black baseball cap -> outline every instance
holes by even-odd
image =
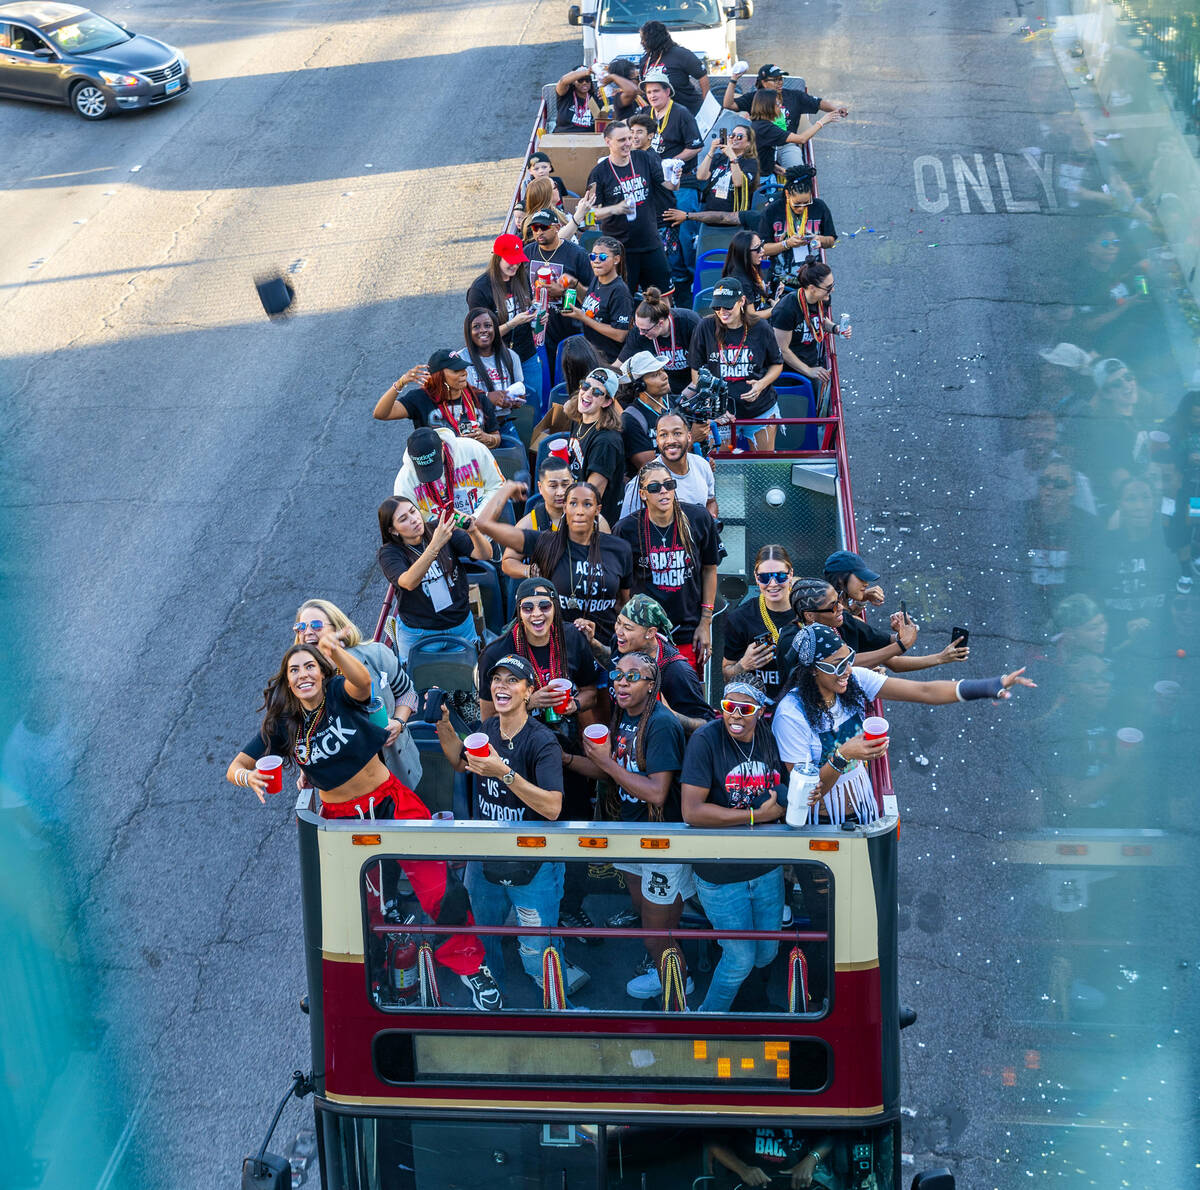
[[[422,483],[428,483],[444,477],[444,466],[442,448],[444,443],[436,431],[429,427],[422,427],[413,431],[406,445],[406,454],[411,461],[418,480]]]
[[[826,560],[824,566],[825,574],[849,573],[854,575],[864,582],[870,583],[875,582],[880,578],[879,574],[871,570],[857,553],[842,550],[834,552]]]
[[[724,277],[714,286],[710,302],[711,307],[730,309],[744,296],[744,291],[740,282],[735,277]]]
[[[558,226],[559,222],[553,211],[544,208],[530,216],[527,221],[529,226],[532,228],[537,225],[542,225],[548,227],[554,227]]]
[[[787,73],[775,64],[765,64],[759,70],[757,74],[757,79],[761,81],[770,78],[784,78]]]
[[[466,371],[468,366],[466,361],[449,348],[439,348],[433,352],[428,361],[428,369],[432,373],[444,370],[457,371]]]
[[[498,659],[489,669],[487,677],[493,677],[497,671],[503,669],[537,686],[537,676],[531,664],[524,658],[515,654],[508,654]]]

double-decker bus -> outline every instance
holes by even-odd
[[[312,1070],[320,1176],[324,1190],[517,1190],[664,1190],[669,1187],[807,1186],[833,1190],[893,1190],[901,1184],[900,1019],[897,986],[897,856],[899,824],[886,761],[872,772],[881,816],[871,824],[717,830],[666,823],[548,822],[517,824],[454,820],[449,783],[423,780],[420,793],[437,816],[433,821],[336,821],[320,817],[311,791],[297,802]],[[789,908],[777,930],[717,930],[690,901],[678,928],[657,935],[687,963],[663,965],[662,996],[642,1002],[626,995],[626,980],[645,952],[646,928],[435,925],[423,914],[404,875],[413,863],[570,864],[585,868],[588,913],[604,922],[630,903],[617,869],[668,852],[672,864],[740,865],[751,876],[783,868]],[[725,547],[718,590],[730,604],[744,597],[755,551],[769,542],[786,540],[798,573],[818,573],[828,553],[857,546],[835,361],[831,353],[832,382],[821,400],[770,453],[723,452],[712,457]],[[489,940],[518,972],[520,939],[555,935],[591,974],[586,987],[566,987],[552,948],[545,948],[541,990],[527,978],[505,983],[503,1009],[480,1011],[459,979],[436,962],[436,952],[449,936],[467,933]],[[718,1014],[699,1011],[723,938],[778,944],[757,994]],[[955,1179],[943,1170],[916,1174],[913,1187],[950,1190]],[[270,1171],[250,1161],[242,1173],[245,1186],[273,1186]],[[525,158],[546,126],[544,101]],[[721,656],[720,616],[714,625],[714,655]],[[385,602],[377,632],[384,633],[390,608]],[[582,950],[581,934],[601,943]]]

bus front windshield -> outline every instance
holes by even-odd
[[[573,1190],[691,1190],[698,1178],[704,1190],[732,1190],[741,1185],[791,1186],[800,1183],[830,1190],[897,1190],[895,1125],[838,1130],[777,1127],[722,1127],[718,1120],[699,1126],[656,1126],[350,1117],[322,1113],[327,1184],[340,1190],[412,1190],[433,1185],[442,1190],[523,1190],[530,1186],[566,1186]]]
[[[669,29],[709,28],[719,26],[722,20],[719,0],[675,0],[671,3],[661,3],[654,0],[604,0],[600,7],[597,19],[597,27],[606,33],[637,32],[645,22],[655,20],[660,21]]]

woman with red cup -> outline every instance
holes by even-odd
[[[870,703],[877,698],[937,705],[981,699],[1010,699],[1012,686],[1036,686],[1020,669],[995,678],[921,682],[888,676],[855,665],[856,654],[833,628],[822,623],[802,626],[791,647],[796,661],[771,724],[783,760],[789,767],[807,761],[819,767],[819,779],[809,798],[812,822],[874,821],[880,813],[866,764],[888,752],[888,736],[866,741],[863,729]]]
[[[675,715],[659,702],[660,676],[657,664],[647,653],[631,653],[618,658],[610,675],[615,706],[607,740],[602,742],[584,737],[584,759],[569,758],[569,765],[590,777],[608,779],[608,796],[598,816],[624,822],[681,821],[678,780],[684,752],[684,730]],[[652,862],[615,864],[624,875],[633,905],[644,929],[666,930],[679,927],[685,899],[694,892],[690,864]],[[662,993],[660,966],[667,943],[663,938],[646,938],[647,959],[625,986],[634,999],[650,999]],[[680,974],[687,980],[686,964],[679,950]]]
[[[443,752],[454,771],[471,773],[471,818],[519,827],[523,824],[557,820],[563,808],[563,771],[561,746],[556,737],[530,714],[530,702],[538,686],[538,674],[530,660],[510,652],[501,656],[479,675],[494,713],[485,718],[478,733],[461,742],[452,725],[445,704],[436,730]],[[468,861],[465,881],[478,922],[489,927],[503,925],[514,908],[522,926],[551,927],[558,923],[564,885],[565,863],[533,860]],[[522,936],[518,939],[518,952],[524,972],[542,988],[543,952],[552,945],[560,953],[568,994],[587,982],[588,974],[563,959],[561,940],[545,936]],[[485,944],[489,966],[503,979],[504,965],[500,937],[489,936]]]
[[[264,691],[264,714],[260,731],[229,764],[227,781],[253,790],[262,802],[268,783],[255,762],[266,754],[280,755],[287,766],[297,765],[310,785],[317,790],[321,816],[331,819],[430,819],[430,812],[415,794],[388,771],[379,755],[388,729],[373,722],[368,713],[372,682],[368,668],[344,648],[331,625],[324,628],[316,644],[295,644],[286,651],[279,669]],[[404,860],[401,865],[423,910],[439,925],[472,925],[466,893],[443,862]],[[459,976],[470,991],[475,1008],[492,1011],[502,1007],[501,993],[484,962],[484,950],[476,936],[465,933],[450,936],[435,950],[436,959]]]
[[[517,617],[480,653],[479,674],[486,674],[505,654],[513,653],[529,661],[537,676],[537,688],[529,695],[529,713],[553,731],[564,751],[564,795],[562,817],[567,820],[591,820],[594,816],[592,783],[572,769],[572,754],[580,755],[580,715],[594,714],[602,675],[586,637],[576,626],[564,623],[557,590],[549,580],[536,577],[521,581],[516,591]],[[567,870],[559,923],[566,927],[589,928],[594,924],[582,906],[586,888],[586,865],[570,865]],[[483,719],[490,718],[496,710],[481,682],[480,712]],[[601,939],[587,938],[586,945],[598,945]],[[556,692],[554,683],[563,683],[566,689]]]

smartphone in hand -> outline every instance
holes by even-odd
[[[957,627],[953,627],[950,635],[952,644],[958,642],[959,647],[967,647],[969,643],[969,631],[963,628]]]

